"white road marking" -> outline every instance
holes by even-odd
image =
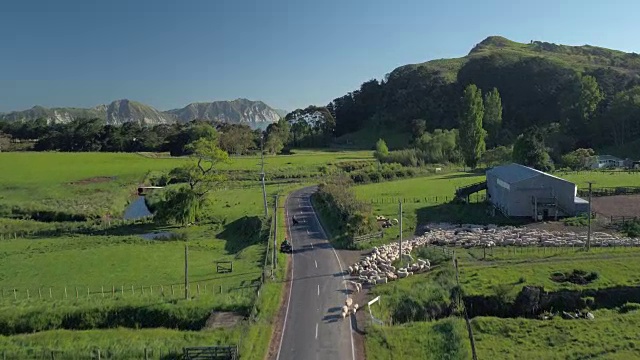
[[[317,340],[318,336],[318,323],[316,323],[316,328],[315,337]]]
[[[313,243],[310,244],[312,249],[313,249]]]
[[[319,283],[318,286],[318,297],[320,294]]]
[[[353,326],[351,321],[349,321],[350,331],[350,335],[352,355],[352,359],[356,360],[355,359],[355,349],[353,339]],[[325,238],[328,239],[328,237],[314,209],[313,214],[317,223],[320,225],[320,229]],[[330,246],[338,262],[340,270],[341,268],[342,270],[342,265],[337,253],[331,244],[329,243]],[[343,280],[346,280],[344,274],[342,276]],[[345,282],[344,285],[346,291],[347,287]],[[285,317],[285,322],[286,320],[286,315]]]
[[[318,267],[318,265],[316,260],[314,260],[315,266],[317,269]]]
[[[309,230],[307,229],[306,228],[306,233],[309,234]]]
[[[285,314],[285,318],[283,324],[280,342],[276,359],[280,360],[280,355],[287,322],[289,308],[291,296],[293,285],[293,278],[290,285],[289,292]],[[291,240],[292,250],[293,248],[293,243],[291,235],[288,212],[286,205],[286,199],[285,201],[285,214],[286,222],[289,238]],[[294,260],[295,256],[291,255],[291,272],[292,278],[294,273]]]

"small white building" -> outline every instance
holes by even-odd
[[[609,155],[597,155],[592,157],[588,161],[588,167],[592,169],[617,168],[625,167],[625,160]]]

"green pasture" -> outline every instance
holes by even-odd
[[[25,208],[33,208],[84,214],[121,214],[132,193],[136,193],[136,185],[143,180],[148,171],[167,171],[185,163],[185,159],[169,158],[152,159],[135,154],[117,153],[64,153],[48,152],[42,153],[18,152],[16,153],[0,153],[0,190],[0,204]],[[99,182],[82,182],[82,180],[103,177]]]
[[[509,286],[513,295],[527,285],[543,286],[546,291],[589,289],[600,289],[618,286],[636,286],[640,281],[640,263],[634,260],[640,253],[640,249],[636,248],[601,249],[593,247],[591,252],[587,253],[583,250],[544,248],[529,248],[520,250],[521,254],[513,260],[477,261],[460,260],[460,282],[467,294],[493,295],[497,286]],[[555,272],[570,272],[575,269],[598,273],[598,279],[586,285],[577,285],[570,283],[560,283],[552,281],[550,277]],[[497,250],[503,252],[510,249]]]
[[[225,329],[198,331],[180,331],[168,329],[127,329],[85,330],[81,331],[59,330],[50,331],[6,337],[0,335],[0,347],[6,354],[8,359],[31,358],[40,358],[44,353],[48,360],[53,349],[55,359],[96,358],[98,348],[103,358],[110,358],[143,359],[146,348],[149,358],[157,359],[172,354],[181,354],[183,346],[200,346],[204,344],[227,344],[241,342],[241,350],[252,345],[242,342],[242,331],[246,330],[242,326],[231,330]]]
[[[620,310],[598,310],[593,312],[595,320],[565,320],[557,318],[545,321],[532,319],[514,318],[479,317],[471,320],[477,352],[479,359],[511,360],[530,359],[614,359],[619,360],[640,358],[640,334],[637,330],[640,325],[640,314],[637,310],[622,314]]]
[[[464,360],[471,358],[471,352],[464,320],[457,318],[450,318],[431,322],[417,322],[394,326],[371,326],[368,330],[365,345],[368,360],[391,360],[412,359],[439,360],[443,359]]]

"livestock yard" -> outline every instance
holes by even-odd
[[[237,157],[220,167],[231,180],[209,194],[205,221],[186,227],[158,225],[146,219],[121,219],[127,204],[135,200],[138,184],[147,183],[190,160],[149,154],[70,153],[0,153],[0,162],[5,170],[0,173],[0,240],[3,244],[0,256],[0,354],[8,359],[47,358],[63,359],[96,357],[99,351],[102,358],[173,358],[185,346],[225,344],[237,346],[243,359],[262,359],[266,355],[275,313],[279,307],[282,284],[277,281],[261,282],[264,266],[271,267],[271,256],[266,253],[271,224],[264,220],[261,188],[257,182],[261,159],[255,156]],[[370,152],[321,152],[303,151],[291,156],[266,156],[267,192],[271,211],[275,194],[284,195],[320,174],[318,167],[332,163],[372,158]],[[184,300],[185,240],[188,244],[189,300]],[[284,211],[279,208],[278,238],[284,237]],[[282,279],[285,270],[283,266],[274,275],[275,280]],[[278,254],[279,263],[286,264],[286,255]],[[165,237],[152,241],[156,232]],[[152,193],[147,201],[153,203],[156,194]]]

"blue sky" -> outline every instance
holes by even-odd
[[[519,42],[537,40],[576,45],[589,44],[640,53],[639,26],[640,2],[576,0],[551,1],[489,0],[478,1],[378,0],[259,0],[255,1],[235,0],[178,1],[158,0],[101,1],[81,0],[5,0],[0,7],[0,111],[27,109],[34,105],[87,107],[123,98],[141,101],[162,110],[180,107],[195,101],[229,100],[241,97],[264,101],[273,106],[290,110],[312,104],[323,105],[373,78],[381,78],[397,66],[439,58],[464,56],[478,42],[490,35],[501,35]]]

